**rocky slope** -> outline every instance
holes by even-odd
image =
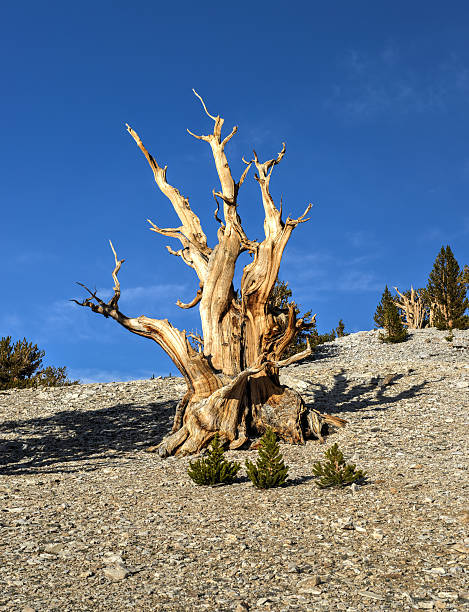
[[[469,502],[468,498],[469,332],[456,332],[452,343],[445,340],[446,332],[418,330],[404,344],[391,346],[381,344],[375,332],[359,332],[319,347],[313,359],[286,369],[282,380],[300,390],[309,404],[347,419],[347,427],[329,435],[324,446],[313,440],[302,447],[281,446],[290,470],[289,486],[260,493],[242,476],[234,486],[210,488],[198,487],[185,475],[189,459],[170,458],[165,460],[144,451],[169,431],[175,404],[185,389],[181,378],[123,383],[93,384],[57,389],[0,392],[0,610],[79,611],[296,610],[402,610],[429,609],[462,610],[468,607]],[[319,490],[311,477],[311,466],[332,442],[338,442],[345,455],[368,473],[368,484],[343,490]],[[255,451],[228,452],[230,459],[255,458]]]

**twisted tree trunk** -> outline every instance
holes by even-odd
[[[277,278],[283,252],[294,228],[305,221],[311,204],[299,218],[282,220],[282,210],[276,207],[271,196],[269,186],[273,169],[285,155],[285,143],[276,158],[261,163],[256,153],[250,162],[244,161],[246,167],[238,182],[234,181],[225,153],[225,146],[238,130],[236,126],[223,140],[221,133],[224,119],[210,115],[202,99],[196,92],[207,115],[214,121],[213,133],[194,137],[209,143],[222,189],[212,192],[216,203],[215,218],[219,224],[218,242],[213,249],[209,247],[199,219],[190,208],[189,200],[166,181],[166,167],[162,168],[147,150],[136,132],[128,125],[128,130],[148,161],[159,189],[170,201],[181,222],[178,228],[160,228],[149,220],[153,232],[180,240],[181,248],[177,251],[168,246],[168,251],[193,268],[199,279],[199,287],[193,300],[188,303],[178,302],[178,306],[185,309],[199,305],[203,336],[194,338],[199,345],[197,351],[192,345],[186,332],[177,330],[166,320],[157,320],[144,316],[129,318],[119,311],[120,286],[117,275],[124,260],[119,260],[111,242],[115,260],[113,297],[106,303],[84,285],[91,297],[77,303],[107,317],[111,317],[131,332],[154,340],[165,350],[186,380],[188,390],[178,405],[171,434],[157,447],[160,455],[196,453],[210,442],[217,432],[229,448],[238,448],[270,427],[285,441],[302,444],[307,436],[315,435],[321,439],[321,429],[324,422],[341,427],[346,421],[307,409],[299,393],[279,384],[278,369],[310,355],[309,349],[285,360],[281,356],[299,331],[309,326],[301,319],[297,319],[294,305],[283,311],[269,307],[269,298]],[[252,164],[256,167],[265,216],[264,227],[265,238],[260,242],[248,239],[243,229],[237,210],[238,193]],[[236,263],[240,253],[249,251],[254,259],[244,268],[239,295],[232,286]],[[223,213],[219,218],[220,202]]]

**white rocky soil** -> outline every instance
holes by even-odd
[[[210,488],[196,486],[186,474],[189,458],[162,459],[144,450],[159,441],[171,426],[175,404],[186,389],[181,378],[171,378],[124,383],[92,384],[44,390],[13,390],[0,393],[0,611],[212,611],[457,610],[468,609],[469,499],[468,457],[469,389],[469,331],[455,332],[453,343],[445,340],[446,332],[418,330],[404,344],[383,345],[375,332],[360,332],[318,347],[314,358],[283,371],[283,381],[297,388],[314,408],[348,419],[347,428],[330,432],[324,446],[313,440],[302,446],[280,446],[290,470],[287,487],[258,492],[243,474],[235,485]],[[310,468],[335,441],[348,459],[368,473],[368,483],[339,490],[318,490]],[[229,451],[227,457],[242,461],[256,457],[255,451]]]

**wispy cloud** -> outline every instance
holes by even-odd
[[[392,43],[388,43],[380,52],[372,55],[363,53],[352,48],[342,60],[342,68],[343,80],[335,85],[331,96],[326,102],[327,107],[332,107],[349,117],[362,118],[371,117],[387,113],[419,113],[427,111],[444,111],[455,98],[460,98],[469,91],[469,67],[457,55],[451,55],[443,61],[425,70],[412,68],[412,60],[405,56],[404,52]]]
[[[352,247],[359,249],[374,247],[377,243],[376,238],[374,234],[368,231],[360,230],[355,230],[357,231],[346,232],[345,235],[346,240],[350,243]]]
[[[20,317],[14,314],[8,314],[0,317],[0,336],[13,336],[15,339],[22,335],[24,336],[24,324]]]
[[[336,281],[333,284],[336,291],[347,292],[355,292],[359,293],[368,292],[375,292],[382,288],[382,282],[371,272],[365,272],[358,270],[352,270],[346,272],[338,277]]]
[[[156,285],[131,287],[122,289],[121,298],[123,301],[132,302],[139,300],[160,299],[172,295],[180,295],[188,291],[189,287],[184,284],[158,284]]]
[[[71,368],[68,372],[69,378],[72,380],[79,380],[82,384],[93,383],[123,382],[135,380],[147,380],[153,376],[168,376],[170,372],[166,372],[143,370],[138,370],[129,375],[128,371],[96,369],[90,368]],[[172,375],[179,375],[179,373],[175,371]]]
[[[302,255],[296,252],[290,252],[285,257],[285,261],[282,266],[281,278],[288,278],[292,287],[298,288],[298,293],[302,296],[319,301],[324,298],[325,293],[344,292],[372,292],[380,289],[383,281],[370,270],[370,262],[377,256],[373,253],[366,252],[355,257],[343,258],[319,252]],[[364,235],[356,236],[352,235],[351,238],[362,244],[362,240],[369,247],[369,239],[365,240]]]

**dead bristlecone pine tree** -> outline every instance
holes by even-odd
[[[269,309],[269,299],[277,278],[283,253],[292,232],[298,225],[305,222],[311,204],[300,217],[282,220],[282,210],[275,205],[270,190],[272,172],[285,156],[285,144],[277,156],[262,163],[255,151],[251,160],[244,160],[245,168],[238,182],[233,178],[225,150],[228,143],[238,130],[235,126],[227,136],[222,136],[223,118],[209,114],[202,98],[195,92],[205,112],[213,122],[213,131],[207,135],[189,134],[211,146],[220,187],[212,192],[216,203],[215,219],[218,224],[217,245],[210,247],[198,217],[192,210],[188,199],[167,181],[167,172],[149,152],[136,132],[128,125],[127,130],[147,160],[159,189],[169,200],[180,221],[179,227],[161,228],[150,220],[150,229],[160,235],[180,241],[180,249],[166,248],[194,271],[198,278],[198,287],[193,298],[188,303],[176,302],[182,310],[199,306],[202,335],[195,337],[177,329],[167,319],[159,320],[146,316],[130,317],[119,310],[120,286],[118,274],[124,260],[119,259],[111,242],[115,263],[113,272],[114,294],[107,302],[82,284],[89,296],[78,304],[116,321],[129,331],[157,342],[174,362],[187,383],[187,391],[177,406],[172,431],[157,447],[160,456],[196,453],[208,445],[218,431],[221,443],[233,450],[240,447],[253,437],[258,437],[269,427],[284,441],[300,444],[309,436],[319,436],[323,423],[342,427],[346,421],[307,408],[298,392],[279,383],[279,369],[308,356],[310,348],[285,359],[285,351],[307,324],[297,314],[293,304],[283,309]],[[238,195],[251,167],[255,167],[265,218],[263,240],[248,239],[238,214]],[[240,287],[236,291],[233,282],[237,260],[244,251],[253,257],[242,272]],[[193,345],[195,339],[198,351]]]

